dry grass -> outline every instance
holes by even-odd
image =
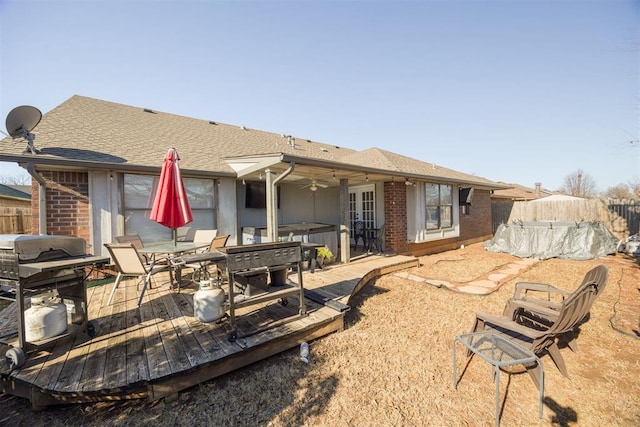
[[[391,426],[432,425],[463,426],[492,425],[494,418],[494,389],[489,366],[475,357],[468,366],[456,391],[452,386],[452,341],[455,335],[470,331],[476,310],[500,314],[505,301],[513,293],[513,284],[519,280],[550,282],[569,290],[575,288],[586,271],[602,261],[609,266],[610,275],[607,288],[592,309],[590,320],[580,328],[578,353],[562,350],[572,378],[563,378],[548,357],[543,358],[546,376],[544,420],[538,420],[537,391],[528,374],[501,375],[501,421],[504,426],[523,425],[640,426],[640,364],[639,359],[640,269],[634,259],[621,255],[589,261],[549,260],[540,262],[487,297],[460,294],[387,275],[367,287],[355,298],[345,331],[311,342],[310,364],[302,364],[295,349],[181,393],[178,401],[105,403],[68,406],[32,413],[26,401],[8,396],[0,397],[0,423],[60,426],[64,425],[181,426],[206,425],[275,426]],[[460,282],[473,279],[517,258],[502,254],[489,254],[476,245],[464,249],[424,258],[422,266],[412,273]],[[460,360],[458,373],[462,373],[463,364]]]

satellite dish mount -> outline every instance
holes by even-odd
[[[9,134],[13,139],[22,138],[27,139],[27,147],[23,153],[30,153],[34,155],[39,153],[34,144],[35,135],[31,132],[39,123],[42,117],[40,110],[32,106],[20,106],[15,108],[7,115],[6,122],[6,127]]]

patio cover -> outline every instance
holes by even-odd
[[[492,239],[484,244],[485,248],[489,251],[506,253],[523,258],[531,257],[540,259],[557,258],[562,258],[580,260],[591,259],[617,253],[618,239],[600,222],[548,222],[520,222],[509,224],[501,224]]]

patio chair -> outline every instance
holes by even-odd
[[[142,278],[136,283],[136,287],[140,281],[144,280],[144,284],[138,299],[137,305],[140,306],[147,286],[151,287],[150,283],[152,276],[160,272],[170,269],[169,263],[157,263],[146,264],[142,261],[136,248],[133,243],[126,243],[124,244],[105,244],[106,247],[118,271],[117,277],[106,305],[110,305],[116,290],[123,278],[127,277]]]
[[[143,248],[144,246],[143,242],[138,234],[132,234],[128,235],[114,236],[114,241],[119,244],[125,244],[130,243],[137,249]],[[144,254],[139,254],[139,255],[143,262],[148,264],[151,260]]]
[[[208,268],[210,264],[206,262],[190,263],[188,254],[182,257],[182,258],[185,263],[183,268],[193,268],[192,281],[197,282],[208,279],[210,275]],[[212,240],[207,252],[212,252],[221,247],[225,247],[230,235],[225,235],[217,236]],[[219,282],[223,278],[222,271],[216,265],[216,276]]]
[[[217,235],[217,229],[196,229],[195,232],[193,240],[195,242],[212,242],[213,240]]]
[[[548,354],[562,375],[569,378],[568,372],[565,363],[558,346],[558,337],[573,330],[589,311],[597,295],[597,286],[593,281],[568,296],[561,304],[555,320],[545,331],[519,323],[506,316],[496,316],[481,312],[477,313],[472,332],[479,332],[485,330],[489,330],[510,340],[515,344],[531,351],[539,357]],[[539,371],[540,367],[537,363],[525,366],[536,385],[539,389]]]
[[[362,221],[355,221],[353,225],[353,236],[355,244],[354,245],[354,251],[357,251],[358,243],[359,240],[362,240],[363,244],[363,250],[367,248],[367,235],[365,227],[365,223]]]
[[[520,324],[544,330],[549,328],[557,319],[563,301],[573,294],[581,292],[584,287],[595,285],[595,300],[603,291],[606,286],[608,275],[608,268],[603,265],[598,265],[586,273],[580,285],[571,293],[557,288],[550,284],[530,282],[516,282],[514,296],[506,303],[503,315]],[[564,336],[567,340],[567,344],[572,351],[577,352],[576,331],[572,331]],[[585,319],[580,319],[579,324]],[[585,317],[590,313],[586,312]]]
[[[379,228],[371,230],[371,234],[369,238],[369,250],[375,249],[379,252],[384,252],[384,240],[385,226],[384,224]]]

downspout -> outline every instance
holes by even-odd
[[[291,161],[288,168],[280,175],[269,183],[271,174],[269,170],[265,171],[267,176],[267,196],[269,212],[267,212],[267,233],[271,242],[278,242],[278,229],[277,206],[277,184],[294,171],[295,167],[295,162]]]
[[[46,182],[44,178],[36,171],[33,163],[29,162],[27,165],[27,170],[32,177],[38,182],[39,186],[38,196],[39,226],[39,235],[47,235],[47,222],[46,224],[47,216],[46,193]]]

